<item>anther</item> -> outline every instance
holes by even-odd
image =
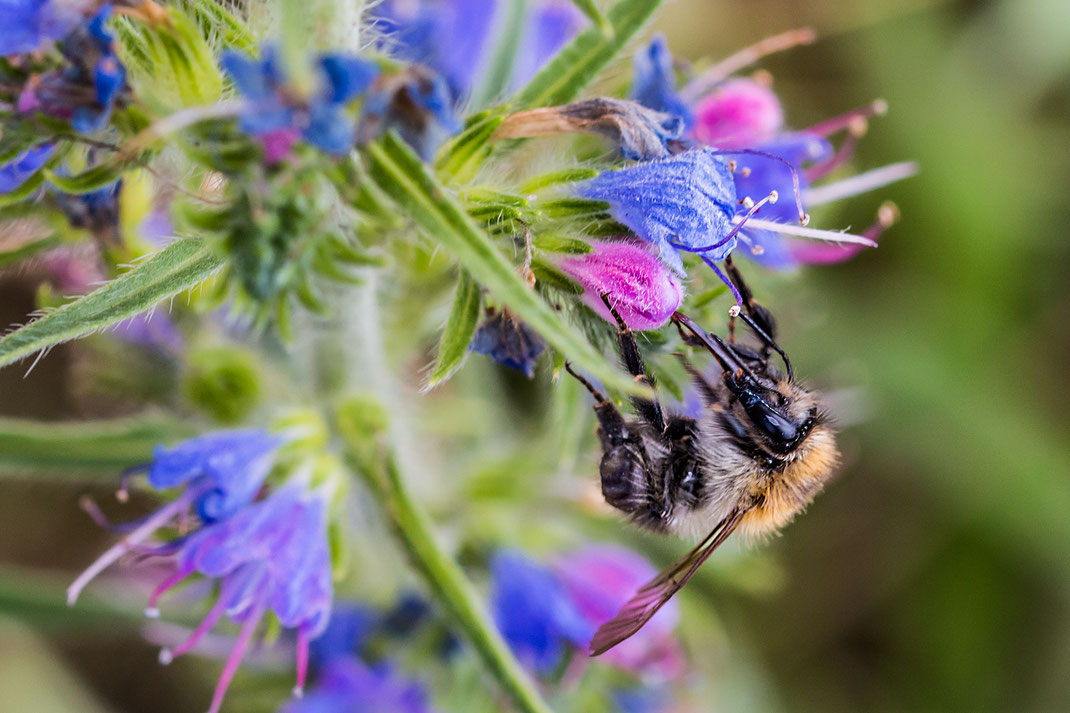
[[[166,647],[161,649],[158,655],[158,662],[162,665],[167,665],[171,664],[174,659],[173,654],[171,649]]]
[[[728,311],[730,317],[734,318],[739,316],[741,309],[739,305],[735,304],[730,307]]]
[[[158,619],[160,616],[160,611],[158,607],[147,607],[144,611],[144,616],[149,619]]]

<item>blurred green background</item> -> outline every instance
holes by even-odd
[[[830,392],[843,426],[844,469],[805,515],[757,553],[728,555],[684,595],[685,639],[697,667],[686,687],[708,693],[682,697],[681,710],[818,712],[843,711],[1070,711],[1070,390],[1064,368],[1070,359],[1070,246],[1065,227],[1070,216],[1070,5],[1066,0],[936,1],[922,0],[676,0],[657,20],[676,54],[694,59],[720,57],[767,35],[807,24],[819,30],[819,43],[764,60],[794,126],[804,126],[883,96],[890,114],[872,123],[854,164],[869,167],[912,158],[923,170],[913,179],[819,216],[825,225],[867,225],[881,198],[895,199],[904,217],[880,245],[849,263],[782,276],[748,270],[766,304],[774,306],[798,370]],[[97,618],[66,614],[54,601],[70,576],[109,541],[76,510],[85,486],[25,476],[0,485],[0,711],[197,711],[219,664],[194,660],[163,669],[137,635],[136,615],[108,614],[113,601],[96,600]],[[77,347],[58,349],[25,378],[19,367],[0,373],[0,415],[63,419],[123,412],[122,406],[84,393],[85,366]],[[0,277],[0,322],[16,322],[32,308],[32,274]],[[633,543],[664,564],[683,547],[636,537]],[[232,692],[232,710],[258,709],[251,678]],[[531,402],[535,388],[507,378],[501,392],[515,404]],[[588,451],[573,465],[575,477],[595,477],[594,456]],[[547,430],[556,411],[533,409],[531,429]],[[623,526],[602,524],[599,537],[620,536]],[[593,446],[590,419],[582,423],[584,445]],[[469,363],[472,381],[493,370]]]

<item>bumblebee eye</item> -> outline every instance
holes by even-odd
[[[751,390],[745,390],[739,396],[740,402],[754,426],[765,436],[771,448],[778,452],[786,452],[792,450],[797,444],[800,438],[802,424],[797,423],[783,414]]]

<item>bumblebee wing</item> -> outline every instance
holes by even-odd
[[[590,644],[590,656],[597,656],[614,647],[640,630],[669,599],[679,591],[720,544],[724,542],[737,526],[745,513],[745,509],[737,508],[732,511],[692,550],[685,556],[645,585],[625,604],[611,620],[603,624],[596,632]]]

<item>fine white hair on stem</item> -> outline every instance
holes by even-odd
[[[872,247],[878,247],[876,242],[863,236],[844,232],[817,229],[791,224],[786,224],[754,218],[750,218],[747,222],[748,228],[752,229],[766,230],[801,237],[828,241],[837,243],[856,244]]]
[[[803,194],[804,203],[809,206],[825,204],[871,191],[912,176],[918,173],[919,167],[916,162],[907,161],[892,164],[871,170],[851,177],[814,188],[807,188]]]

